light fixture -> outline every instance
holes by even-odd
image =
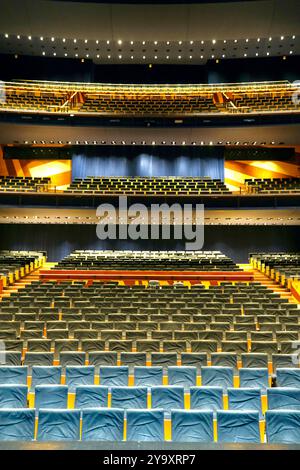
[[[68,55],[67,53],[64,54],[66,58]]]
[[[96,40],[96,44],[99,44],[99,40]]]
[[[257,57],[259,55],[257,51],[256,54]]]
[[[155,145],[157,143],[154,141],[152,141],[152,145]]]
[[[33,38],[30,36],[28,36],[28,40],[31,40]]]
[[[101,56],[98,54],[95,56],[98,58]]]
[[[121,45],[122,45],[122,40],[118,40],[118,44]]]
[[[182,145],[185,145],[187,143],[184,141],[183,140]]]
[[[55,53],[54,51],[53,56],[56,56],[56,52]]]
[[[62,40],[65,44],[66,39],[64,38]]]
[[[293,51],[291,50],[288,52],[291,54],[293,54]]]
[[[181,59],[181,55],[180,56],[179,54],[178,59]]]
[[[204,141],[201,141],[200,144],[203,145],[204,145]]]
[[[213,55],[211,56],[212,60],[215,56]]]
[[[41,36],[40,39],[42,41],[45,39]]]
[[[234,43],[237,43],[237,39],[236,40],[235,38]]]
[[[283,40],[284,40],[284,36],[281,36],[280,39]]]
[[[167,41],[166,44],[169,45],[170,43],[170,41]]]
[[[10,37],[9,36],[6,32],[5,37],[6,38]]]
[[[130,41],[130,44],[133,45],[135,43],[132,41]]]
[[[248,37],[245,41],[248,43],[249,41]]]
[[[226,57],[225,54],[222,54],[222,58],[225,58]]]
[[[117,56],[120,58],[118,59],[122,59],[122,55]]]
[[[201,55],[200,58],[203,59],[203,55]]]
[[[212,41],[213,44],[216,44],[216,40],[214,38]]]
[[[17,39],[20,39],[20,35],[17,35]]]
[[[182,41],[179,41],[178,44],[181,45],[182,43]]]
[[[89,56],[89,54],[86,54],[87,59]]]
[[[194,42],[195,41],[190,41],[191,46]]]
[[[269,41],[272,41],[272,37],[269,37]]]
[[[210,140],[209,145],[213,145],[213,142],[211,141]]]
[[[204,41],[202,39],[201,42],[202,46],[204,43]]]
[[[54,42],[55,40],[54,36],[53,38],[52,36],[51,41]]]
[[[75,53],[75,57],[78,57],[78,53]]]
[[[244,53],[244,57],[247,57],[247,53]]]
[[[192,59],[192,56],[190,54],[189,58]]]
[[[106,42],[109,46],[110,42],[108,39]]]
[[[257,42],[260,42],[260,38],[257,38]]]
[[[131,60],[133,60],[134,56],[131,56]]]
[[[110,59],[111,57],[111,55],[108,55],[107,58]]]
[[[223,42],[224,42],[225,45],[227,42],[226,38]]]
[[[293,41],[294,40],[296,36],[294,34],[292,37]]]
[[[145,41],[142,41],[142,44],[145,45]]]
[[[268,51],[266,55],[269,56],[270,54]]]
[[[141,57],[145,60],[146,58],[146,56]]]
[[[154,41],[154,43],[156,46],[158,42],[156,41]]]
[[[154,56],[154,59],[157,59],[157,56]]]
[[[169,59],[169,56],[166,56],[166,59]]]
[[[74,39],[73,42],[76,43],[77,41],[77,39]]]
[[[45,51],[44,52],[43,50],[42,55],[45,56]]]

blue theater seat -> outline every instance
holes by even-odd
[[[47,408],[62,409],[67,408],[68,394],[68,387],[65,385],[40,385],[35,387],[35,409],[43,408]]]
[[[27,366],[0,366],[0,384],[22,384],[26,385],[27,383],[27,376],[28,370]]]
[[[277,380],[277,386],[280,387],[286,387],[299,388],[300,390],[300,368],[277,368],[276,374]]]
[[[174,385],[183,386],[187,388],[192,386],[196,386],[197,372],[197,368],[193,366],[168,366],[168,385]]]
[[[178,386],[152,386],[151,389],[151,408],[159,408],[164,410],[168,415],[172,409],[184,409],[184,387]]]
[[[34,438],[35,416],[35,409],[13,409],[7,408],[5,409],[0,409],[0,441],[32,441]]]
[[[171,414],[172,432],[172,442],[214,442],[213,419],[213,411],[184,410],[172,410]]]
[[[300,410],[300,389],[294,388],[290,388],[276,387],[267,389],[267,393],[268,407],[269,410],[281,409],[288,410]]]
[[[0,408],[27,408],[27,401],[28,387],[25,385],[16,385],[10,384],[4,385],[0,385]]]
[[[218,442],[225,443],[260,443],[259,415],[259,411],[246,411],[217,411],[217,428]]]
[[[281,444],[300,444],[300,411],[284,410],[267,410],[266,413],[266,435],[268,443]]]
[[[112,408],[129,409],[147,409],[147,387],[134,387],[124,386],[122,387],[111,387],[111,404]]]
[[[40,409],[38,415],[38,426],[37,441],[72,441],[79,440],[80,436],[80,410],[72,409],[65,410],[57,409]]]
[[[240,368],[239,371],[240,383],[240,387],[251,388],[259,388],[265,391],[269,386],[268,377],[269,377],[267,368]]]
[[[138,366],[134,368],[134,382],[136,386],[145,386],[149,387],[153,386],[162,385],[163,381],[163,367],[159,366],[143,367],[145,366]]]
[[[156,409],[158,410],[127,410],[127,441],[144,441],[155,442],[164,440],[164,414],[163,410]]]
[[[101,409],[84,409],[82,412],[82,441],[123,441],[124,425],[124,410],[122,409],[105,408]]]
[[[39,385],[54,384],[52,385],[56,384],[59,385],[61,382],[61,367],[59,366],[33,366],[32,369],[32,374],[31,389],[34,390],[35,386]]]
[[[107,407],[108,405],[108,392],[109,388],[107,386],[95,385],[80,385],[76,387],[75,404],[75,408],[78,409],[94,408]]]
[[[260,412],[260,418],[263,418],[262,413],[261,390],[258,388],[228,388],[227,393],[228,391],[228,402],[230,410],[254,410]]]
[[[66,366],[66,385],[68,385],[70,392],[74,393],[77,386],[82,385],[94,385],[95,367],[93,366]]]
[[[129,370],[128,366],[100,366],[99,370],[100,380],[100,385],[115,386],[127,386],[128,384]]]
[[[229,387],[233,387],[233,382],[234,370],[232,367],[213,366],[209,367],[202,367],[202,386],[213,386],[222,387],[225,391]]]
[[[190,393],[191,409],[208,410],[212,411],[223,410],[223,391],[222,387],[190,387]]]

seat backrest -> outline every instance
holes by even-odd
[[[108,390],[109,390],[107,386],[95,385],[80,385],[76,387],[75,404],[75,408],[78,409],[94,408],[107,407],[108,405]]]
[[[259,388],[227,388],[228,396],[228,405],[229,410],[252,410],[259,411],[261,419],[262,417],[262,412],[261,391]]]
[[[62,409],[67,408],[68,394],[68,387],[65,385],[39,385],[35,387],[35,409],[44,408]]]
[[[82,441],[115,441],[119,442],[123,440],[124,430],[124,410],[122,409],[105,408],[101,409],[83,409],[82,414]]]
[[[300,410],[300,389],[294,388],[275,387],[273,388],[268,388],[267,390],[268,410],[281,409]]]
[[[239,371],[240,383],[240,387],[251,388],[257,388],[264,389],[268,388],[269,384],[269,377],[267,368],[240,368]]]
[[[175,385],[173,386],[155,386],[151,387],[151,408],[160,408],[169,413],[171,409],[184,409],[184,387]]]
[[[128,366],[100,366],[99,372],[100,378],[100,384],[110,386],[127,386],[128,384],[129,370]]]
[[[127,410],[127,441],[164,441],[164,414],[163,410],[156,409],[158,410]]]
[[[21,408],[19,409],[0,409],[0,441],[30,441],[34,439],[35,417],[35,409]]]
[[[151,386],[162,385],[163,381],[163,368],[160,366],[152,366],[148,367],[138,366],[134,368],[134,382],[136,386],[146,386],[150,387]]]
[[[190,387],[190,393],[191,409],[195,409],[215,411],[223,409],[223,387],[207,387],[203,386],[201,387]]]
[[[94,385],[95,367],[93,366],[66,366],[66,385],[68,385],[70,392],[74,392],[78,385]]]
[[[172,410],[171,413],[172,437],[172,442],[214,442],[213,419],[213,411],[184,410]]]
[[[259,415],[258,411],[236,411],[217,411],[217,428],[218,442],[229,443],[260,443]]]
[[[292,387],[299,388],[300,390],[300,369],[295,367],[296,368],[277,368],[276,374],[277,380],[277,386],[280,387]]]
[[[27,408],[27,399],[28,389],[27,385],[1,384],[0,387],[0,408]]]
[[[267,410],[265,415],[266,421],[266,437],[268,443],[281,444],[300,444],[300,411],[284,410]]]
[[[54,409],[40,409],[38,415],[38,424],[37,441],[75,441],[80,439],[80,410],[72,409],[66,409],[62,410]]]
[[[168,366],[168,385],[177,385],[187,387],[196,386],[197,374],[197,368],[193,366]]]
[[[111,404],[112,408],[129,409],[147,409],[147,387],[137,387],[121,386],[119,387],[111,387]]]
[[[27,366],[0,366],[0,384],[27,384],[27,376],[28,370]]]
[[[214,366],[209,367],[202,367],[202,385],[207,386],[219,386],[225,389],[228,387],[233,387],[233,382],[234,370],[232,367]]]
[[[49,384],[55,385],[53,384],[59,385],[61,382],[61,366],[32,366],[32,374],[31,389],[34,389],[38,385],[44,385]]]

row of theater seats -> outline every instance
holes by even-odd
[[[29,177],[7,176],[0,176],[0,191],[19,191],[32,192],[43,191],[47,190],[48,186],[51,182],[51,177]]]
[[[300,193],[300,177],[287,177],[285,178],[279,178],[249,179],[245,179],[244,183],[247,191],[251,193],[270,193],[270,194],[279,192],[288,193]]]
[[[300,279],[300,253],[294,253],[256,253],[250,254],[250,261],[253,266],[257,268],[270,277],[284,286],[290,287],[292,281]]]
[[[209,177],[122,177],[100,177],[76,178],[65,191],[78,193],[82,192],[96,194],[126,194],[130,195],[134,194],[147,195],[189,195],[230,194],[229,190],[223,182],[219,179],[212,179]]]
[[[11,283],[12,283],[30,272],[35,268],[42,266],[46,259],[46,255],[44,252],[28,251],[18,251],[0,250],[0,277],[3,281],[4,287]]]
[[[84,270],[102,269],[149,270],[153,269],[158,270],[175,270],[224,271],[238,271],[242,270],[228,257],[219,251],[141,251],[119,250],[76,250],[56,264],[52,269],[73,269]],[[177,283],[178,288],[181,283]]]
[[[295,361],[287,367],[278,367],[272,377],[272,381],[267,367],[244,367],[237,369],[231,366],[215,365],[209,366],[203,365],[199,362],[196,366],[187,365],[175,366],[168,365],[154,366],[134,365],[131,362],[130,366],[101,365],[105,361],[100,360],[100,365],[75,365],[77,361],[72,359],[70,354],[66,359],[66,354],[61,354],[61,366],[43,365],[16,366],[0,365],[0,384],[25,385],[30,384],[32,392],[39,385],[59,385],[63,383],[69,386],[69,391],[73,393],[79,385],[94,385],[98,384],[108,386],[141,386],[145,387],[160,386],[177,386],[188,390],[192,387],[203,386],[198,389],[203,391],[203,387],[219,387],[225,390],[232,387],[258,389],[264,394],[268,388],[275,383],[278,387],[299,389],[300,395],[300,377],[299,358],[295,354],[291,359]],[[243,357],[243,363],[255,362],[255,358]],[[91,354],[91,359],[99,359],[96,353]],[[280,365],[281,357],[277,356]]]
[[[273,372],[274,377],[278,368],[294,368],[299,366],[299,358],[297,358],[297,350],[290,354],[244,353],[239,354],[235,353],[225,353],[219,352],[210,354],[203,352],[198,353],[188,352],[177,353],[175,352],[163,353],[153,352],[147,355],[147,353],[106,351],[91,351],[87,353],[80,351],[60,351],[58,355],[51,352],[26,351],[23,356],[21,351],[6,351],[3,359],[7,366],[24,366],[21,370],[26,376],[30,371],[32,366],[44,366],[48,367],[59,364],[63,369],[67,366],[80,366],[89,365],[95,367],[95,374],[99,376],[99,368],[103,366],[115,367],[119,366],[123,367],[122,372],[127,374],[128,377],[132,375],[134,367],[156,367],[159,378],[162,370],[164,376],[162,379],[164,384],[166,380],[166,374],[169,367],[173,367],[177,368],[181,366],[196,368],[196,380],[195,384],[199,382],[201,375],[202,368],[211,366],[216,367],[229,367],[233,368],[235,377],[239,370],[252,368],[257,369],[265,369]],[[131,383],[132,378],[127,378],[124,385],[128,385],[128,379]],[[176,369],[178,375],[180,370],[184,373],[184,369]]]
[[[166,440],[166,426],[163,409],[134,409],[124,410],[119,408],[103,409],[93,409],[75,410],[39,409],[37,416],[37,429],[35,433],[36,415],[36,409],[0,409],[0,440],[31,441],[35,439],[39,441],[113,441],[117,442],[128,441],[139,441],[161,442]],[[171,410],[171,441],[178,442],[208,443],[216,441],[222,443],[261,443],[261,436],[259,422],[259,412],[250,410],[244,411],[217,411],[215,421],[213,412],[209,411],[187,410],[176,410]],[[292,410],[275,410],[266,412],[266,442],[292,444],[299,443],[300,411]]]

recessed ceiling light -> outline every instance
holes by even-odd
[[[295,39],[296,36],[294,35],[293,34],[292,39]]]
[[[166,44],[169,45],[170,43],[170,41],[167,41]]]
[[[272,37],[269,37],[269,41],[272,41]]]
[[[20,35],[17,35],[17,39],[20,39]]]
[[[190,54],[189,58],[192,59],[192,56]]]
[[[246,40],[247,44],[249,41],[248,37]]]
[[[45,56],[45,51],[44,52],[43,50],[42,55]]]
[[[214,58],[216,56],[212,55],[211,54],[211,58]]]
[[[89,54],[86,54],[87,59],[89,56]]]
[[[281,36],[280,39],[283,40],[284,40],[284,36]]]
[[[182,145],[185,145],[187,143],[184,141],[183,140]]]
[[[63,54],[65,55],[66,58],[68,54],[67,53]]]
[[[292,54],[293,54],[293,51],[291,49],[289,53]]]
[[[181,55],[180,56],[179,54],[178,59],[181,59]]]
[[[110,59],[111,57],[111,55],[108,55],[107,58]]]
[[[122,59],[122,55],[117,56],[120,58],[118,59]]]
[[[222,58],[225,58],[226,57],[225,54],[222,54]]]
[[[110,42],[108,39],[106,42],[109,46]]]
[[[101,56],[98,54],[95,56],[98,58]]]
[[[268,51],[266,55],[269,56],[270,54]]]
[[[53,56],[56,56],[56,52],[55,53],[54,51]]]
[[[30,36],[28,36],[28,40],[31,40],[33,38]]]
[[[77,39],[73,39],[73,42],[76,43],[77,41]]]
[[[131,56],[131,59],[135,58],[133,57],[135,56]]]
[[[247,57],[247,53],[244,53],[244,57]]]
[[[55,40],[54,36],[53,38],[52,36],[51,41],[54,42]]]
[[[156,41],[154,41],[154,43],[156,46],[158,42]]]
[[[154,59],[157,59],[157,56],[154,56]]]
[[[182,43],[182,41],[179,41],[178,44],[181,45]]]
[[[201,40],[201,44],[204,44],[204,42],[205,41]]]
[[[214,38],[212,41],[213,44],[216,44],[216,40]]]
[[[62,40],[65,44],[66,39],[64,38]]]
[[[152,145],[155,145],[157,143],[154,141],[152,141]]]
[[[133,45],[135,43],[132,41],[130,41],[130,44]]]
[[[257,42],[260,42],[260,38],[257,38]]]
[[[257,57],[259,55],[257,51],[256,54]]]
[[[118,44],[121,45],[122,44],[122,40],[118,40]]]
[[[145,45],[145,41],[142,41],[142,44]]]
[[[144,61],[146,58],[146,56],[143,56]]]
[[[190,41],[191,46],[194,42],[195,41]]]
[[[201,55],[200,58],[203,59],[203,55]]]
[[[76,52],[75,57],[78,57],[78,53],[77,54]]]
[[[236,40],[235,38],[234,43],[237,43],[237,39]]]
[[[6,32],[5,37],[6,38],[10,37],[9,36]]]
[[[166,56],[166,59],[169,59],[169,56]]]
[[[224,42],[225,45],[227,42],[226,38],[223,42]]]

